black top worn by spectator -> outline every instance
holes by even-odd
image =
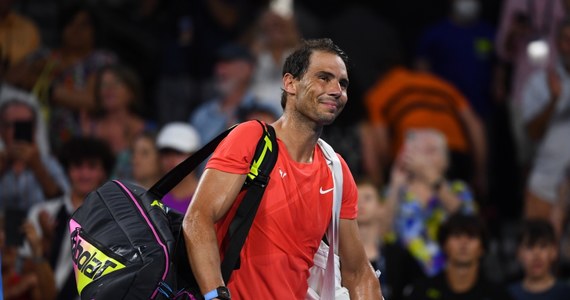
[[[423,280],[417,283],[410,296],[405,299],[412,300],[479,300],[483,299],[488,300],[507,300],[512,299],[501,286],[492,283],[480,277],[472,288],[467,291],[462,293],[458,293],[451,290],[447,282],[445,272],[443,272],[436,276]]]

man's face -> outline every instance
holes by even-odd
[[[216,80],[218,91],[222,93],[222,95],[226,95],[234,91],[238,88],[244,87],[248,85],[253,74],[253,65],[249,61],[242,59],[233,59],[231,60],[225,60],[219,61],[216,65],[215,73],[216,75]]]
[[[26,105],[17,103],[19,104],[11,104],[5,108],[0,120],[0,136],[7,147],[11,147],[14,142],[14,122],[34,122],[34,115],[32,109]]]
[[[294,85],[295,101],[289,101],[286,106],[295,105],[297,111],[302,115],[320,125],[327,125],[333,122],[343,109],[347,102],[348,76],[346,67],[342,59],[335,54],[319,51],[314,51],[310,57],[310,64],[305,74],[298,80],[294,80]]]
[[[537,279],[537,278],[541,278],[550,274],[551,267],[557,256],[557,250],[554,244],[544,242],[542,243],[538,243],[534,245],[521,245],[518,250],[518,257],[524,269],[526,276]]]
[[[101,161],[97,159],[90,159],[77,164],[72,164],[69,166],[68,173],[72,188],[74,194],[84,196],[98,187],[106,180],[106,175],[105,170]]]
[[[448,262],[455,265],[466,266],[470,266],[475,263],[478,263],[478,261],[483,254],[483,247],[481,241],[478,237],[468,235],[468,234],[461,233],[459,234],[453,234],[448,237],[446,243],[445,241],[444,250],[448,258]]]

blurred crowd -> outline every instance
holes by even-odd
[[[361,237],[372,266],[379,272],[385,299],[565,299],[570,293],[570,17],[570,0],[451,0],[352,1],[234,0],[163,1],[153,0],[0,0],[0,253],[4,299],[77,299],[67,220],[88,194],[108,179],[128,180],[146,188],[224,129],[236,123],[256,119],[271,123],[281,115],[282,64],[301,39],[330,37],[351,57],[349,103],[338,120],[324,131],[323,136],[348,162],[359,187],[359,224]],[[202,170],[196,170],[162,199],[171,208],[184,212],[191,201]]]

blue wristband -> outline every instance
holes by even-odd
[[[204,297],[205,300],[210,300],[215,298],[218,297],[218,293],[217,289],[218,288],[214,289],[205,294]]]

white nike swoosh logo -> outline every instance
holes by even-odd
[[[325,194],[330,192],[333,191],[334,187],[326,190],[323,190],[321,186],[320,189],[320,194]]]

